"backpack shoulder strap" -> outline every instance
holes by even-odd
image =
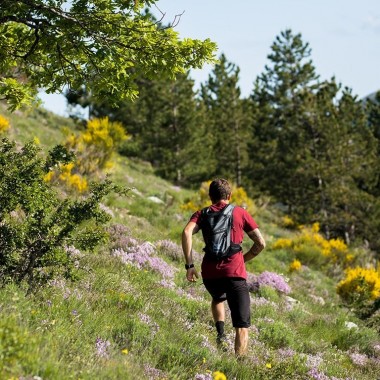
[[[233,204],[228,204],[223,210],[223,212],[222,210],[223,215],[227,215],[228,213],[232,213],[233,210],[235,206],[231,205]]]

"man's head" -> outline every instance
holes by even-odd
[[[212,203],[216,203],[222,200],[229,200],[231,195],[231,188],[227,180],[218,178],[212,181],[209,188],[209,195],[212,202]]]

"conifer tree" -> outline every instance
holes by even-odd
[[[301,223],[321,222],[325,233],[329,237],[342,236],[348,242],[357,236],[363,237],[369,225],[365,223],[364,210],[370,206],[372,197],[368,192],[375,178],[376,146],[373,134],[367,124],[363,107],[349,89],[342,90],[334,79],[320,83],[311,62],[306,59],[311,55],[308,45],[303,43],[299,34],[295,36],[289,31],[285,31],[276,40],[272,47],[273,53],[269,55],[272,65],[257,79],[252,97],[254,122],[253,127],[254,137],[251,142],[250,149],[252,166],[250,172],[254,181],[277,200],[288,206],[288,212]]]
[[[240,89],[238,85],[240,68],[228,61],[225,55],[222,54],[205,84],[201,85],[201,96],[207,111],[207,126],[212,134],[212,139],[213,153],[216,158],[216,166],[213,173],[210,169],[210,176],[214,175],[218,175],[232,179],[238,186],[242,185],[243,179],[242,174],[247,162],[247,123],[243,111],[243,103],[240,97]]]
[[[157,173],[165,178],[169,179],[181,184],[188,183],[196,178],[201,181],[206,179],[200,175],[198,163],[203,161],[202,151],[207,151],[205,147],[195,142],[204,134],[201,108],[193,90],[194,82],[188,74],[179,74],[175,80],[161,79],[151,80],[144,78],[139,78],[136,83],[139,93],[139,97],[135,102],[127,101],[120,102],[117,108],[105,101],[101,102],[96,101],[92,102],[81,91],[77,92],[77,97],[68,94],[73,103],[81,102],[85,105],[91,104],[92,114],[99,117],[108,115],[111,120],[122,122],[128,133],[132,138],[125,143],[121,151],[123,155],[139,157],[152,163]]]
[[[290,210],[299,195],[295,193],[294,182],[302,181],[302,174],[296,175],[297,170],[302,164],[299,152],[304,143],[302,136],[303,115],[308,114],[303,99],[318,86],[316,73],[310,57],[311,51],[308,44],[303,42],[300,34],[294,35],[290,30],[286,30],[277,37],[271,48],[272,52],[268,57],[272,65],[265,67],[265,72],[257,78],[251,99],[252,100],[254,121],[252,127],[252,138],[250,142],[250,175],[254,182],[263,190],[269,192],[277,199],[288,205]]]

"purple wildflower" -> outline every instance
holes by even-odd
[[[258,281],[251,281],[253,282],[248,282],[248,284],[249,292],[254,293],[258,293],[260,288],[260,285]]]
[[[175,268],[167,263],[162,259],[158,257],[149,257],[148,262],[149,266],[154,270],[158,272],[164,277],[169,278],[173,278],[175,273]]]
[[[144,366],[144,370],[150,380],[161,379],[167,378],[167,376],[163,371],[156,368],[152,367],[147,364]]]
[[[164,277],[169,278],[173,278],[175,273],[177,269],[167,263],[162,259],[158,257],[152,256],[155,250],[154,246],[150,242],[145,242],[141,244],[137,240],[129,238],[128,245],[123,248],[112,249],[112,254],[120,259],[123,263],[128,264],[134,265],[140,269],[148,267],[160,273]]]
[[[319,372],[316,368],[311,368],[308,372],[308,376],[309,374],[310,378],[317,380],[329,380],[329,377],[322,372]]]
[[[46,303],[48,307],[51,307],[52,305],[52,301],[51,300],[47,300]]]
[[[364,366],[367,364],[368,360],[368,356],[364,354],[356,353],[352,353],[349,355],[351,359],[354,364],[360,366]]]
[[[173,281],[164,279],[160,281],[159,284],[164,287],[170,289],[174,290],[176,288],[176,284]]]
[[[150,316],[142,313],[139,313],[140,321],[146,324],[150,327],[153,334],[154,336],[159,330],[159,325],[150,318]]]
[[[212,373],[208,373],[204,374],[196,374],[194,378],[194,380],[212,380],[213,378],[211,374]]]
[[[257,307],[259,307],[269,305],[273,307],[277,307],[276,303],[275,303],[272,301],[270,301],[263,297],[251,297],[250,300],[251,300],[251,304]]]
[[[275,289],[280,292],[287,294],[291,293],[291,289],[290,287],[287,283],[283,276],[272,272],[265,271],[258,276],[254,276],[256,281],[258,282],[260,286],[265,285],[269,286]]]
[[[283,361],[294,356],[296,353],[293,349],[289,348],[281,348],[277,350],[277,354],[279,355],[279,360],[282,361]]]
[[[121,224],[114,224],[108,228],[108,232],[110,236],[111,244],[111,248],[114,249],[127,247],[129,245],[131,238],[129,237],[130,233],[130,230],[125,226]]]
[[[319,354],[315,355],[306,355],[306,366],[311,369],[313,369],[318,368],[323,361],[322,354]]]
[[[157,246],[167,255],[174,260],[179,261],[183,258],[183,255],[181,247],[177,244],[170,240],[162,240],[157,242]]]
[[[109,357],[109,353],[108,350],[111,344],[108,340],[105,340],[105,341],[98,337],[96,340],[96,344],[95,345],[96,349],[96,353],[98,357],[103,358],[107,358]]]
[[[200,296],[196,295],[193,295],[191,291],[187,291],[181,288],[178,288],[176,291],[176,292],[178,295],[186,297],[189,300],[197,301],[201,302],[204,301],[204,298]]]
[[[214,346],[211,344],[207,336],[201,335],[202,339],[201,346],[202,347],[206,348],[211,351],[214,352],[216,351]]]

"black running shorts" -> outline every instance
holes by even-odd
[[[235,328],[248,328],[250,325],[250,299],[249,292],[246,280],[241,278],[225,277],[227,278],[213,279],[203,279],[203,283],[215,302],[222,302],[227,300],[231,313],[231,319]]]

